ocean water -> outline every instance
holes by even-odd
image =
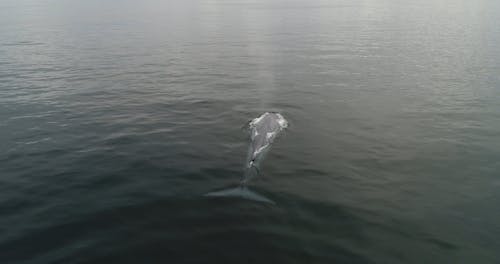
[[[0,0],[0,263],[500,263],[500,2],[495,0],[422,0],[144,0]],[[276,141],[249,187],[275,201],[276,205],[231,198],[210,199],[203,194],[236,185],[242,176],[249,140],[246,123],[266,111],[281,112],[290,125]]]

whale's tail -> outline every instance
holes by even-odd
[[[248,189],[246,186],[242,185],[235,188],[226,189],[219,191],[212,192],[205,194],[205,196],[212,197],[236,197],[249,200],[268,203],[273,204],[275,204],[275,202],[253,191]]]

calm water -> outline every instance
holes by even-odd
[[[0,0],[0,263],[500,263],[500,2],[495,0],[421,0],[230,0],[146,0],[60,0],[28,1]],[[253,189],[276,201],[276,206],[237,199],[209,199],[202,194],[236,184],[241,176],[249,142],[244,123],[266,111],[280,111],[291,125],[277,140],[261,168],[262,175],[251,183]]]

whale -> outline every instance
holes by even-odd
[[[255,118],[248,123],[248,127],[250,134],[250,143],[249,147],[243,175],[239,185],[235,188],[226,189],[219,191],[211,192],[205,195],[211,197],[237,197],[250,200],[275,204],[273,201],[253,191],[248,188],[248,183],[251,179],[260,174],[260,170],[259,167],[268,151],[269,151],[274,140],[284,129],[288,127],[288,121],[280,113],[274,112],[266,112],[256,118]]]

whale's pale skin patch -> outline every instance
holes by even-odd
[[[247,160],[247,164],[253,163],[254,165],[256,159],[259,159],[259,155],[267,148],[271,145],[274,139],[282,130],[288,126],[288,123],[280,113],[274,113],[267,112],[252,120],[249,125],[251,131],[252,137],[252,141],[250,147],[250,151],[251,155],[249,160]]]
[[[279,113],[267,112],[252,120],[249,124],[251,144],[250,144],[248,157],[246,163],[246,170],[239,187],[232,189],[209,193],[207,196],[235,196],[253,200],[273,203],[272,201],[256,193],[249,190],[246,186],[247,182],[259,171],[258,167],[268,149],[269,149],[273,141],[280,132],[288,126],[287,120]]]

